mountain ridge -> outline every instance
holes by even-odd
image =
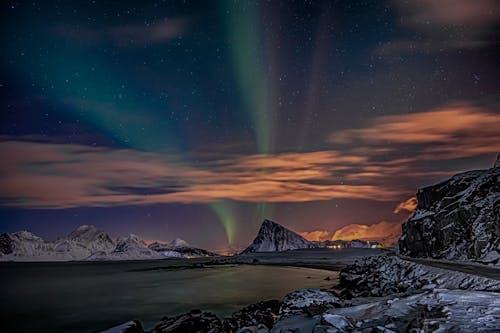
[[[46,241],[42,238],[28,231],[20,231],[12,233],[0,233],[0,261],[76,261],[133,260],[144,260],[174,258],[186,258],[206,256],[215,256],[219,254],[190,246],[185,240],[175,239],[167,249],[154,248],[151,243],[149,247],[144,240],[133,234],[113,240],[106,232],[91,225],[81,225],[67,235],[52,241]]]

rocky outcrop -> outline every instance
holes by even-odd
[[[136,320],[131,320],[133,321],[130,321],[120,325],[101,332],[102,333],[144,333],[144,330],[142,325],[140,321]]]
[[[315,245],[301,236],[277,223],[266,219],[263,222],[255,239],[242,253],[265,252],[270,252],[292,250],[315,247]]]
[[[191,312],[177,316],[169,317],[164,317],[160,323],[154,327],[153,332],[154,333],[225,333],[221,320],[214,314],[210,312],[203,312],[200,310],[192,310]]]
[[[420,189],[417,194],[418,205],[414,214],[403,226],[402,236],[399,241],[400,254],[411,257],[426,257],[439,259],[464,260],[500,265],[500,168],[496,167],[488,170],[471,171],[456,175],[450,179],[439,184]]]
[[[496,160],[493,167],[495,168],[500,167],[500,154],[499,152],[496,158]]]
[[[429,289],[440,288],[470,290],[500,292],[500,281],[494,280],[459,272],[454,272],[432,267],[426,266],[400,259],[394,256],[381,255],[379,256],[368,257],[357,261],[341,270],[339,277],[339,283],[337,287],[336,293],[341,297],[349,299],[357,297],[376,297],[385,296],[398,293],[411,294],[420,289]]]
[[[416,332],[500,332],[500,323],[497,319],[500,314],[500,302],[497,293],[459,290],[436,289],[423,291],[417,294],[390,298],[368,298],[360,305],[331,309],[321,315],[321,322],[311,331],[315,333],[324,332],[354,332],[358,333],[371,332],[381,333]]]
[[[269,300],[250,305],[232,314],[232,316],[225,318],[223,322],[223,325],[226,332],[250,331],[261,331],[270,330],[273,326],[279,312],[280,307],[282,303],[277,300]]]

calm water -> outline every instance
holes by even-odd
[[[221,266],[205,268],[136,271],[168,264],[157,262],[114,263],[0,263],[0,315],[0,331],[23,332],[95,332],[121,323],[134,318],[140,319],[147,325],[151,325],[166,315],[178,314],[196,308],[212,311],[223,317],[248,304],[267,299],[279,299],[292,290],[305,287],[323,287],[332,286],[332,281],[323,280],[329,275],[332,279],[338,275],[334,272],[302,268],[262,266]],[[181,260],[173,264],[182,264]]]

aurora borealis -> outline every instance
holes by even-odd
[[[270,218],[311,238],[329,239],[340,228],[359,236],[360,231],[382,237],[391,235],[408,215],[416,189],[464,170],[489,168],[500,149],[500,54],[498,50],[500,11],[497,1],[429,0],[412,3],[392,1],[146,1],[142,2],[58,1],[5,1],[1,3],[2,51],[0,58],[0,98],[3,116],[0,127],[0,233],[28,229],[48,238],[70,231],[80,224],[93,224],[117,235],[136,233],[147,239],[167,240],[179,237],[204,248],[242,247],[250,241],[263,218]]]

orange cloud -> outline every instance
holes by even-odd
[[[417,201],[416,197],[412,197],[401,203],[394,209],[393,213],[397,214],[404,210],[408,212],[413,213],[417,207]]]
[[[330,237],[330,232],[325,230],[316,230],[314,231],[304,232],[300,232],[299,234],[306,239],[310,241],[325,241],[329,239]]]
[[[397,144],[415,144],[424,145],[419,155],[414,159],[441,160],[467,157],[497,153],[500,149],[500,110],[490,110],[483,107],[462,103],[440,108],[430,111],[399,115],[385,116],[378,117],[373,120],[369,127],[345,130],[334,133],[330,136],[330,141],[339,144],[344,144],[362,141],[377,145],[390,143]]]
[[[230,161],[218,161],[194,166],[179,162],[178,156],[127,149],[112,149],[73,145],[7,140],[0,143],[0,153],[10,158],[0,160],[0,195],[3,205],[36,208],[62,208],[80,206],[141,205],[139,204],[210,202],[227,199],[250,202],[300,202],[346,198],[368,199],[384,201],[395,200],[401,193],[387,187],[363,182],[344,184],[338,181],[339,173],[351,169],[361,161],[365,161],[367,157],[344,155],[336,151],[328,151],[242,156]]]
[[[395,244],[401,235],[401,223],[395,223],[383,221],[378,223],[370,225],[356,224],[348,225],[336,231],[331,240],[350,240],[357,239],[371,241],[378,241],[387,246],[390,245]]]

